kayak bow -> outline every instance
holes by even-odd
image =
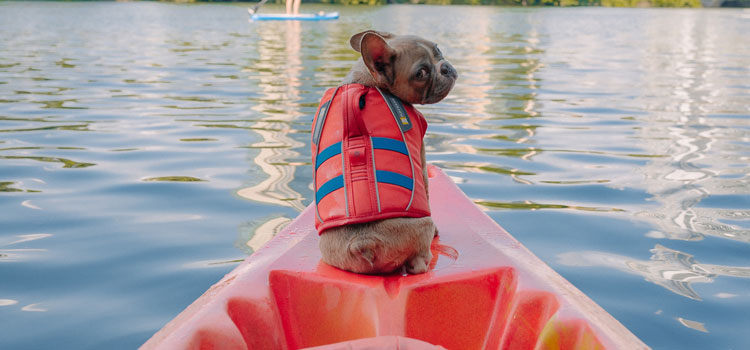
[[[359,275],[334,268],[320,261],[317,233],[314,228],[314,209],[308,207],[281,232],[211,288],[143,345],[142,349],[296,349],[310,347],[318,349],[371,349],[375,348],[432,349],[642,349],[649,348],[603,309],[535,256],[471,202],[446,174],[430,165],[430,202],[434,220],[441,233],[432,244],[434,258],[428,273],[417,275],[396,274],[384,276]]]

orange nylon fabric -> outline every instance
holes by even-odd
[[[422,217],[430,215],[423,174],[421,155],[422,140],[426,131],[427,123],[423,115],[410,104],[402,102],[387,93],[382,94],[378,89],[357,84],[350,84],[327,90],[322,99],[314,120],[312,140],[313,172],[316,208],[316,227],[319,233],[333,227],[397,217]]]

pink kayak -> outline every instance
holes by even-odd
[[[321,262],[313,210],[310,206],[281,232],[206,292],[144,344],[142,349],[452,349],[647,349],[649,348],[608,313],[534,255],[471,202],[459,188],[438,167],[429,168],[432,216],[441,233],[432,243],[434,257],[428,273],[417,275],[396,274],[383,276],[359,275],[336,269]]]

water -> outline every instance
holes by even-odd
[[[0,349],[108,349],[137,347],[311,202],[309,128],[322,91],[337,84],[357,56],[347,46],[349,35],[370,27],[435,39],[461,75],[453,93],[442,103],[421,108],[430,123],[427,139],[428,160],[446,170],[472,199],[528,247],[655,349],[746,349],[750,341],[747,312],[750,308],[750,61],[750,12],[743,10],[615,9],[592,8],[518,9],[478,7],[327,7],[305,4],[305,11],[341,10],[341,20],[321,23],[248,22],[244,5],[182,5],[151,3],[0,3]],[[268,5],[263,11],[282,10]]]

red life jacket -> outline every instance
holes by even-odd
[[[422,141],[428,125],[423,115],[410,104],[404,103],[397,98],[376,88],[355,84],[350,84],[327,90],[322,99],[313,123],[312,140],[313,175],[316,209],[316,227],[319,233],[333,227],[397,217],[411,217],[415,218],[431,216],[424,181],[421,154]]]

